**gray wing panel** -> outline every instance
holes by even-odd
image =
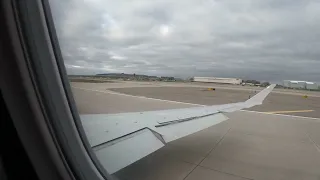
[[[122,137],[116,139],[99,145],[92,148],[95,152],[97,157],[106,170],[110,173],[113,173],[127,166],[144,157],[160,148],[164,146],[164,144],[159,137],[154,134],[155,133],[150,130],[146,128],[141,130],[140,130]]]

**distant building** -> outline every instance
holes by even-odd
[[[313,82],[306,82],[306,89],[315,90],[319,88],[318,84]]]
[[[194,76],[193,81],[198,82],[204,82],[213,83],[230,84],[240,84],[242,83],[242,79],[232,78],[227,78],[211,77],[195,77]]]
[[[306,82],[304,81],[291,81],[291,87],[294,88],[302,89],[306,89]]]
[[[311,89],[309,90],[317,89],[319,88],[318,84],[313,82],[301,81],[288,80],[284,80],[283,82],[283,86],[288,88],[301,89]]]
[[[284,80],[283,82],[283,86],[289,88],[291,87],[291,81],[289,80]]]

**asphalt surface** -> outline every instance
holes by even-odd
[[[152,154],[117,172],[115,176],[120,179],[154,180],[158,179],[175,180],[198,180],[225,179],[229,180],[242,179],[269,179],[274,180],[293,179],[320,179],[320,119],[296,117],[285,115],[271,114],[243,111],[228,113],[229,120],[186,137],[176,140]],[[247,99],[249,95],[254,94],[251,90],[236,91],[232,89],[212,91],[206,91],[199,87],[189,87],[155,86],[151,84],[138,84],[105,83],[101,84],[83,83],[73,83],[73,93],[80,114],[109,113],[131,112],[153,110],[193,107],[197,104],[203,104],[207,105],[234,102]],[[266,100],[266,104],[254,110],[266,111],[301,110],[314,109],[312,112],[299,113],[298,115],[318,117],[317,97],[304,99],[299,95],[292,95],[288,93],[274,93]],[[171,101],[182,101],[187,103],[177,103]],[[168,101],[155,100],[151,98],[163,99]],[[135,96],[145,96],[149,98]],[[276,103],[280,103],[277,107]]]

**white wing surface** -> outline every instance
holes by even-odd
[[[261,104],[268,94],[269,94],[276,85],[271,85],[251,98],[244,102],[234,103],[229,104],[198,107],[179,109],[141,112],[112,114],[103,114],[81,115],[81,119],[89,141],[98,158],[102,164],[109,173],[113,173],[129,165],[155,151],[164,146],[169,142],[191,134],[222,122],[228,119],[222,112],[231,112]]]

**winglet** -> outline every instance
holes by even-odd
[[[252,106],[257,105],[261,105],[263,101],[267,96],[274,88],[276,85],[277,84],[273,84],[269,86],[264,89],[255,95],[251,98],[246,101],[245,102],[245,103],[250,105]]]
[[[244,102],[242,102],[230,104],[225,107],[221,109],[220,108],[220,112],[232,112],[246,108],[250,108],[256,105],[260,105],[264,102],[263,101],[267,96],[273,89],[276,85],[274,84],[272,84],[255,95],[246,101]]]

